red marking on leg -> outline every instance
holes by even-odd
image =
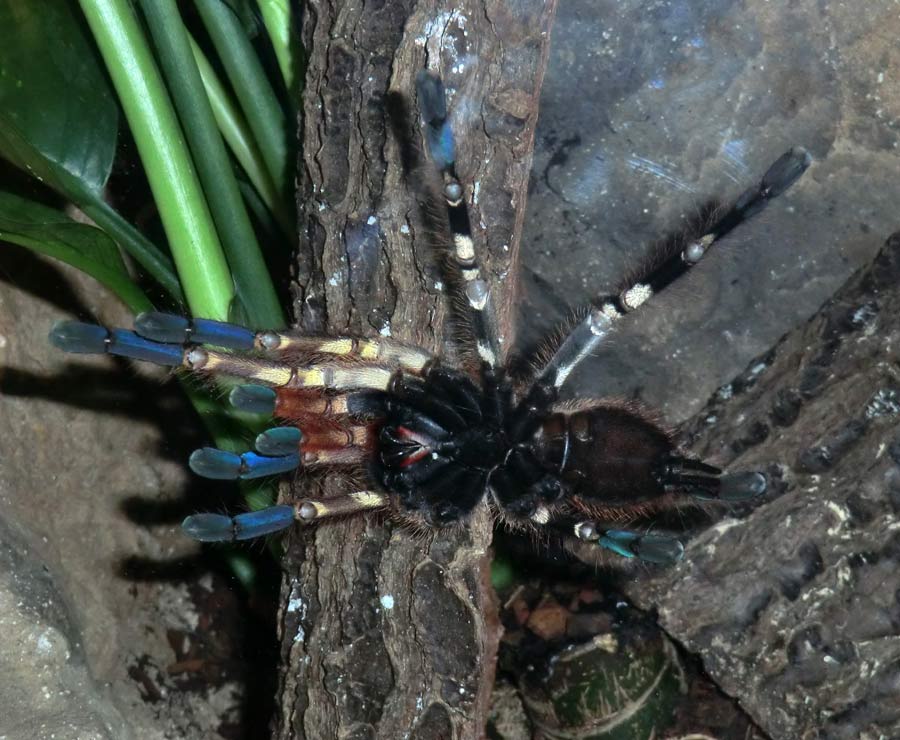
[[[275,416],[287,420],[294,421],[301,417],[328,415],[331,411],[331,401],[322,391],[309,389],[279,388],[276,391]]]

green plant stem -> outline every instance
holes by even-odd
[[[279,328],[285,326],[285,319],[239,190],[231,163],[220,133],[191,48],[191,43],[174,0],[139,0],[156,48],[158,57],[180,119],[230,267],[234,278],[238,296],[249,324],[254,328]]]
[[[296,227],[287,207],[266,167],[252,134],[243,116],[237,108],[206,57],[195,41],[191,37],[191,47],[198,68],[220,132],[262,201],[268,209],[289,241],[293,242]]]
[[[184,298],[173,263],[153,244],[131,224],[103,200],[86,193],[84,198],[72,197],[73,202],[104,231],[108,234],[156,280],[169,294],[176,301],[183,304]]]
[[[228,5],[220,0],[195,0],[196,6],[255,138],[267,167],[282,198],[286,198],[288,190],[288,152],[285,116],[275,93],[249,40],[239,19]]]
[[[227,320],[233,293],[233,284],[223,252],[172,106],[146,41],[127,0],[80,0],[80,4],[106,64],[137,145],[168,239],[190,309],[194,315],[223,320]]]
[[[290,0],[258,0],[258,6],[268,35],[287,89],[290,95],[294,93],[296,84],[295,73],[299,66],[302,50],[295,41],[296,37],[292,33],[292,12]]]

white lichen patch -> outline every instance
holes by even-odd
[[[842,529],[844,525],[850,518],[850,513],[847,508],[833,501],[827,501],[826,504],[827,508],[835,515],[837,522],[826,530],[829,536],[835,536]]]
[[[387,594],[380,597],[380,601],[382,608],[388,611],[394,608],[395,603],[393,595]]]

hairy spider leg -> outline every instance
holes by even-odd
[[[258,350],[268,357],[284,361],[303,356],[324,354],[342,358],[362,360],[367,363],[395,366],[414,374],[420,374],[432,359],[431,353],[387,338],[327,337],[314,337],[272,330],[254,331],[238,325],[204,319],[193,319],[174,314],[151,311],[139,314],[134,321],[134,332],[146,339],[167,344],[207,344],[237,350]]]
[[[685,493],[700,500],[715,500],[731,503],[736,503],[760,496],[766,491],[767,483],[764,475],[754,471],[725,473],[719,468],[705,463],[676,455],[672,455],[660,465],[657,475],[659,481],[668,493]]]
[[[187,516],[182,525],[183,531],[193,539],[203,542],[232,542],[251,539],[276,533],[290,527],[296,522],[311,523],[330,517],[355,514],[360,512],[382,509],[388,506],[387,496],[374,491],[356,491],[324,500],[316,499],[305,499],[292,505],[285,504],[232,516],[222,514],[204,513]]]
[[[811,162],[810,154],[802,147],[794,147],[773,163],[759,182],[746,190],[724,214],[704,234],[688,239],[684,248],[672,254],[664,255],[658,264],[650,267],[645,275],[637,279],[617,296],[604,299],[573,327],[537,376],[533,386],[522,401],[527,404],[542,403],[546,409],[554,402],[558,391],[574,369],[598,347],[612,331],[614,320],[635,309],[697,264],[715,242],[752,216],[760,212],[771,199],[784,192],[799,179]]]
[[[441,174],[443,181],[442,195],[445,201],[453,244],[452,262],[461,279],[462,290],[469,310],[469,324],[472,328],[478,357],[492,368],[498,367],[500,360],[500,345],[496,314],[489,286],[483,278],[476,253],[469,214],[465,199],[465,194],[455,169],[455,142],[448,116],[445,90],[441,79],[437,75],[423,71],[417,75],[416,81],[419,110],[423,121],[427,149],[431,159]]]
[[[669,535],[654,533],[641,533],[630,530],[605,528],[600,522],[582,521],[572,526],[572,532],[577,539],[594,544],[599,547],[629,559],[636,558],[645,562],[663,565],[671,565],[681,560],[684,554],[684,547],[679,539]]]
[[[705,233],[687,239],[686,245],[675,253],[662,255],[662,259],[617,296],[604,299],[570,330],[541,370],[513,412],[511,425],[514,441],[523,442],[537,431],[541,417],[549,411],[559,398],[559,391],[574,369],[588,357],[611,334],[616,319],[642,305],[653,295],[669,285],[698,263],[715,242],[764,208],[771,199],[784,192],[799,179],[811,162],[810,154],[802,147],[793,147],[772,164],[759,182],[745,191]],[[736,489],[741,481],[751,491],[759,487],[757,479],[734,478],[724,490],[730,495],[740,496]]]
[[[240,454],[215,448],[202,448],[193,452],[188,463],[195,473],[213,479],[249,479],[280,474],[304,465],[356,465],[362,463],[374,445],[374,431],[370,426],[329,424],[318,421],[319,415],[340,416],[350,414],[348,390],[386,391],[398,369],[420,372],[427,362],[423,352],[394,343],[362,340],[311,340],[300,347],[296,337],[281,335],[286,341],[277,343],[284,350],[390,361],[395,367],[362,364],[342,366],[327,362],[295,367],[240,354],[212,351],[185,340],[205,341],[242,351],[262,348],[271,352],[273,332],[252,332],[240,326],[153,312],[139,316],[136,323],[142,332],[171,341],[158,341],[134,332],[71,321],[55,325],[49,339],[57,348],[78,353],[104,353],[202,372],[254,380],[268,385],[248,384],[233,387],[229,396],[233,406],[243,411],[272,415],[292,421],[307,421],[305,432],[293,427],[275,427],[257,435],[256,450]],[[290,526],[295,517],[282,505],[231,517],[215,514],[202,514],[187,518],[182,526],[189,536],[204,541],[228,541],[262,536]],[[350,506],[375,509],[374,499],[347,494],[347,500],[318,507],[320,519],[328,511],[343,512]],[[325,396],[327,390],[343,395]]]
[[[745,190],[738,198],[714,223],[699,234],[685,234],[682,239],[674,243],[676,250],[669,254],[663,253],[654,266],[649,267],[643,276],[636,278],[617,295],[602,299],[599,303],[605,313],[615,319],[638,308],[685,273],[702,259],[713,244],[744,222],[764,209],[771,200],[791,187],[804,173],[812,161],[810,154],[801,147],[794,147],[782,155],[771,165],[758,183]]]
[[[121,329],[111,329],[75,321],[67,321],[57,324],[50,332],[50,342],[67,352],[101,354],[106,353],[202,373],[246,379],[272,387],[311,388],[328,391],[371,390],[387,390],[396,369],[387,366],[365,364],[345,365],[330,361],[315,362],[304,365],[293,365],[225,351],[218,351],[192,344],[170,344],[148,339],[134,332]]]

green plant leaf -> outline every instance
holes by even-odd
[[[0,155],[27,172],[81,208],[114,237],[127,252],[176,300],[181,300],[181,289],[171,260],[102,201],[102,192],[112,167],[118,127],[118,109],[95,51],[77,17],[71,12],[71,3],[59,0],[36,3],[20,3],[13,0],[0,0]]]
[[[90,275],[112,291],[135,313],[152,309],[152,305],[145,295],[132,281],[126,270],[115,242],[100,229],[74,221],[56,210],[7,192],[0,192],[0,240],[10,242],[65,262]]]
[[[258,197],[272,214],[284,235],[290,240],[294,239],[295,225],[294,220],[273,181],[267,169],[248,125],[202,50],[192,38],[191,43],[192,49],[218,128],[238,163],[257,192]],[[256,204],[250,204],[253,209]]]
[[[295,5],[289,0],[258,0],[258,6],[288,92],[291,97],[297,93],[297,84],[304,66],[304,51],[296,30],[299,25]]]
[[[46,159],[62,167],[96,193],[106,184],[114,158],[118,125],[118,109],[92,44],[72,10],[71,3],[61,0],[44,0],[38,3],[25,3],[14,0],[0,0],[0,117],[27,134],[29,143]]]
[[[0,153],[15,164],[76,205],[108,233],[176,300],[182,300],[180,285],[172,262],[152,243],[142,235],[103,200],[99,193],[92,191],[87,183],[71,173],[62,166],[43,156],[15,126],[0,115]]]

